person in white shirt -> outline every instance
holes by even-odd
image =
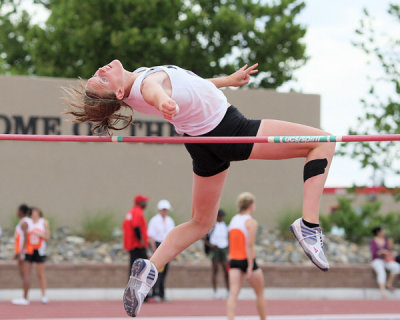
[[[36,264],[38,278],[42,295],[41,302],[47,304],[49,301],[46,296],[47,280],[46,282],[45,267],[47,243],[50,239],[50,229],[48,220],[44,218],[43,212],[38,208],[32,207],[30,211],[31,224],[29,225],[27,239],[25,247],[25,257],[24,280],[24,296],[27,300],[29,291],[31,284],[31,275],[33,267],[33,264]]]
[[[217,221],[215,225],[204,239],[205,245],[209,247],[209,255],[211,259],[212,263],[212,277],[211,277],[214,295],[214,298],[219,298],[217,291],[217,280],[218,270],[219,264],[223,270],[224,276],[225,284],[227,292],[229,292],[229,284],[228,267],[227,252],[229,243],[228,240],[228,233],[229,235],[228,227],[224,221],[225,213],[221,208],[218,212]]]
[[[148,228],[149,243],[151,248],[154,252],[165,238],[167,235],[175,226],[174,220],[167,214],[171,209],[171,203],[167,200],[160,200],[158,204],[158,213],[149,221]],[[165,302],[165,280],[167,275],[168,267],[168,262],[163,269],[163,270],[159,272],[157,281],[153,289],[153,295],[155,299],[164,300]]]

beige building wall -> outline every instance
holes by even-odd
[[[42,208],[45,215],[51,216],[57,226],[66,225],[78,227],[84,214],[107,210],[114,211],[119,223],[131,206],[134,195],[139,193],[150,196],[148,216],[155,212],[157,201],[164,198],[171,201],[175,217],[181,222],[188,219],[191,213],[191,185],[192,177],[191,160],[183,145],[169,144],[138,144],[31,142],[1,141],[0,146],[0,166],[2,171],[0,185],[0,225],[9,226],[18,204],[25,203]],[[74,126],[61,114],[65,106],[60,99],[63,93],[60,87],[76,82],[74,80],[47,78],[0,76],[0,133],[31,133],[35,130],[36,134],[74,134]],[[278,215],[287,208],[302,208],[302,183],[303,158],[293,160],[271,161],[252,160],[232,164],[222,198],[222,207],[233,208],[239,192],[250,191],[257,196],[257,207],[256,218],[263,224],[274,225]],[[249,118],[270,118],[291,121],[318,127],[320,123],[320,97],[316,95],[289,93],[280,93],[270,90],[232,90],[226,89],[225,93],[231,103],[235,105]],[[170,124],[158,119],[136,113],[135,118],[143,122],[134,127],[135,135],[157,134],[170,135]],[[88,135],[88,125],[80,125],[79,134]],[[130,135],[131,129],[115,135]]]

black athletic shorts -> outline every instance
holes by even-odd
[[[229,264],[231,269],[239,269],[243,272],[247,272],[248,263],[247,259],[243,260],[230,260]],[[259,269],[259,268],[256,262],[256,259],[254,259],[253,262],[253,271]]]
[[[215,175],[229,168],[231,161],[239,161],[248,159],[251,153],[253,147],[253,143],[247,143],[199,144],[184,143],[192,158],[193,162],[193,172],[200,176],[207,177]],[[250,120],[244,117],[237,108],[232,105],[228,108],[223,119],[216,128],[209,132],[199,136],[220,136],[224,137],[247,136],[256,136],[261,122],[261,120]]]
[[[44,263],[46,261],[46,257],[45,255],[43,256],[39,254],[38,250],[34,250],[33,254],[25,254],[25,261],[33,263]]]

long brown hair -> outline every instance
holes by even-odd
[[[76,123],[91,122],[94,124],[91,130],[95,133],[111,135],[110,130],[123,130],[131,124],[133,120],[133,110],[121,100],[117,100],[115,96],[105,97],[96,97],[93,92],[88,92],[82,79],[79,79],[78,87],[74,86],[63,88],[67,96],[61,99],[70,106],[64,113],[73,115],[76,118],[72,121]],[[127,108],[131,111],[131,115],[125,115],[117,112],[122,108]],[[121,127],[117,127],[117,124],[122,121],[127,123]]]

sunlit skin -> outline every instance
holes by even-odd
[[[108,64],[104,66],[99,68],[95,73],[87,82],[86,89],[91,92],[95,93],[97,97],[108,97],[113,93],[117,99],[121,100],[129,95],[132,86],[134,82],[138,75],[134,73],[126,71],[119,60],[113,60]]]

